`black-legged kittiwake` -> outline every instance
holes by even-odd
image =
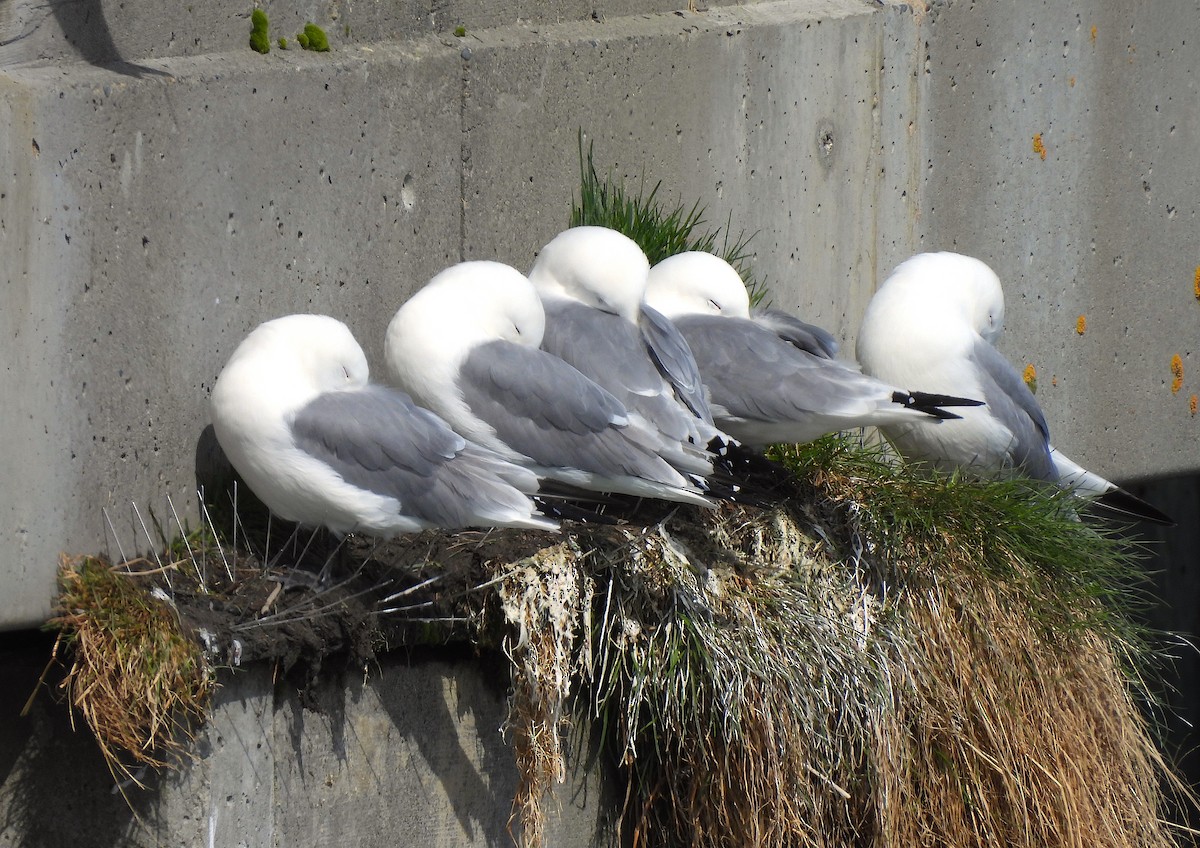
[[[468,261],[445,269],[399,308],[387,331],[384,354],[390,380],[446,419],[459,433],[553,480],[592,491],[611,492],[711,506],[700,480],[710,467],[702,454],[688,450],[628,410],[615,396],[563,360],[540,348],[546,319],[534,285],[516,269],[493,261]]]
[[[831,358],[837,347],[829,333],[778,311],[761,318],[751,314],[748,294],[739,273],[726,261],[711,254],[692,251],[669,257],[651,269],[646,295],[647,303],[669,317],[687,339],[709,391],[715,423],[745,444],[803,443],[840,430],[914,420],[936,421],[956,417],[941,406],[977,403],[968,399],[906,391],[863,374],[856,367]]]
[[[211,399],[214,430],[222,449],[251,490],[278,517],[312,527],[325,527],[338,534],[361,532],[385,537],[432,528],[507,527],[555,529],[558,524],[540,515],[529,495],[539,491],[537,475],[465,440],[434,414],[415,405],[407,395],[394,388],[368,384],[368,364],[362,350],[344,323],[324,315],[291,315],[262,323],[241,342],[216,380]]]
[[[875,294],[865,312],[857,340],[857,355],[865,371],[883,380],[918,384],[928,389],[983,398],[985,407],[961,410],[961,419],[930,428],[918,423],[884,427],[885,433],[902,455],[948,471],[960,470],[985,478],[1016,473],[1059,484],[1111,508],[1157,523],[1172,524],[1172,520],[1158,509],[1068,459],[1051,445],[1044,413],[1020,374],[993,346],[1003,328],[1004,300],[999,278],[985,262],[964,255],[944,252],[919,254],[900,264]]]

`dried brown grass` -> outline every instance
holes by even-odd
[[[801,469],[813,484],[812,499],[767,514],[725,509],[715,522],[683,513],[633,552],[610,561],[596,591],[606,598],[597,645],[596,713],[606,722],[633,787],[624,818],[633,845],[749,846],[1175,846],[1184,833],[1164,819],[1172,800],[1196,801],[1163,758],[1135,698],[1147,695],[1137,674],[1149,650],[1126,608],[1132,590],[1121,581],[1137,569],[1135,549],[1076,520],[1061,496],[1011,483],[997,486],[928,479],[892,469],[876,457],[838,454]]]
[[[105,759],[119,784],[129,781],[140,785],[132,766],[142,763],[157,768],[175,765],[190,754],[193,731],[205,719],[215,678],[197,643],[183,632],[179,619],[167,603],[151,594],[142,574],[131,570],[144,561],[113,566],[95,557],[63,558],[60,567],[59,614],[49,623],[59,630],[53,654],[69,656],[69,668],[60,686],[74,712],[80,714],[93,733]]]
[[[1183,791],[1159,752],[1108,642],[1090,632],[1069,640],[1048,640],[1031,618],[1028,601],[986,580],[950,580],[910,588],[901,599],[902,616],[918,638],[907,641],[896,661],[908,678],[876,736],[873,755],[879,825],[878,845],[936,845],[1077,846],[1176,846],[1177,835],[1163,819],[1163,783]]]
[[[1170,795],[1193,802],[1163,759],[1139,708],[1139,661],[1149,649],[1129,619],[1121,580],[1138,567],[1129,546],[1079,523],[1061,498],[1013,485],[993,487],[916,477],[838,443],[790,457],[810,491],[778,509],[680,510],[651,528],[574,528],[561,537],[538,534],[430,535],[399,542],[390,563],[408,576],[380,593],[398,626],[446,622],[507,653],[513,677],[507,726],[520,778],[510,826],[522,846],[543,846],[551,791],[566,776],[571,721],[597,722],[627,784],[621,839],[639,846],[830,846],[1175,846],[1182,833],[1163,820]],[[163,766],[184,757],[214,681],[203,656],[169,604],[149,594],[148,578],[86,557],[63,562],[59,647],[70,647],[71,666],[63,688],[98,740],[116,775],[131,780],[131,762]]]
[[[512,684],[506,729],[513,745],[520,780],[514,801],[510,826],[520,823],[520,845],[537,848],[544,844],[545,811],[542,803],[554,786],[565,781],[567,765],[563,742],[569,725],[568,703],[573,685],[579,678],[581,653],[577,645],[589,635],[583,628],[592,593],[592,581],[579,566],[579,552],[569,541],[542,550],[513,566],[506,565],[498,583],[498,593],[508,630],[501,646],[511,662]]]

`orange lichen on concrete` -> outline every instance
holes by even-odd
[[[1194,273],[1194,293],[1196,298],[1200,301],[1200,266],[1197,267]]]
[[[1096,25],[1092,25],[1090,32],[1090,38],[1093,43],[1095,43],[1097,39],[1098,29]]]
[[[1073,75],[1068,78],[1068,83],[1069,87],[1073,88],[1076,83],[1076,77]]]
[[[1087,324],[1085,315],[1081,315],[1078,316],[1075,329],[1078,335],[1082,335],[1086,332]]]
[[[1032,392],[1036,392],[1037,388],[1037,375],[1035,366],[1031,363],[1025,367],[1023,374],[1023,380]]]
[[[1182,386],[1183,382],[1183,363],[1181,357],[1177,354],[1172,356],[1170,366],[1173,377],[1171,388],[1173,394],[1178,393]]]
[[[1189,403],[1190,413],[1193,418],[1197,415],[1198,405],[1200,401],[1195,393],[1190,396]]]
[[[1042,134],[1041,132],[1034,134],[1032,144],[1034,152],[1038,154],[1043,161],[1047,158],[1047,151],[1043,141]]]

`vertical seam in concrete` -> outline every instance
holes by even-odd
[[[874,34],[874,49],[872,54],[874,63],[871,89],[875,92],[872,113],[872,142],[873,174],[868,172],[868,179],[873,177],[872,204],[870,219],[871,234],[869,245],[871,252],[871,292],[877,290],[880,282],[881,270],[878,265],[883,252],[880,240],[880,204],[885,174],[879,174],[886,161],[882,127],[886,77],[884,66],[886,60],[884,30],[886,18],[881,19],[877,9],[873,14],[879,23],[872,27]]]
[[[470,63],[469,59],[462,59],[462,70],[460,78],[459,118],[460,126],[459,211],[458,260],[466,259],[467,185],[467,172],[470,154],[467,124],[467,103],[469,96],[470,78],[469,73]]]
[[[916,77],[913,86],[912,100],[915,132],[912,180],[916,213],[913,236],[916,250],[923,251],[940,248],[926,245],[927,217],[928,172],[926,165],[930,158],[929,139],[933,133],[932,116],[927,114],[929,99],[927,95],[930,83],[926,62],[926,36],[924,26],[932,27],[939,11],[936,6],[931,5],[928,11],[914,19],[914,51],[913,60]]]

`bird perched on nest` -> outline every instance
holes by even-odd
[[[557,523],[541,515],[530,495],[538,491],[537,475],[465,440],[434,414],[416,405],[400,390],[368,383],[368,365],[362,350],[345,324],[324,315],[292,315],[262,323],[241,342],[218,377],[211,397],[214,431],[228,459],[256,495],[276,516],[314,528],[323,526],[336,533],[362,532],[385,537],[432,528],[509,527],[556,529]]]
[[[650,267],[647,257],[635,241],[612,229],[583,225],[561,232],[542,249],[529,274],[542,300],[546,314],[546,329],[541,348],[568,362],[609,391],[633,413],[645,419],[665,437],[710,453],[713,469],[707,478],[708,492],[723,499],[756,504],[768,503],[791,491],[794,481],[789,471],[746,447],[715,425],[700,371],[688,343],[670,319],[643,301]]]
[[[703,446],[723,434],[715,427],[695,361],[686,342],[670,322],[642,301],[651,264],[636,242],[613,229],[583,225],[561,232],[541,250],[528,275],[538,292],[547,315],[543,349],[565,360],[615,395],[627,408],[643,416],[671,438]]]
[[[712,472],[711,456],[668,436],[570,364],[541,349],[546,318],[534,285],[517,270],[497,262],[471,260],[445,269],[399,308],[386,333],[385,359],[390,381],[445,418],[458,433],[552,480],[591,491],[612,492],[708,506],[706,477]]]
[[[900,390],[832,358],[838,346],[827,332],[778,311],[751,315],[748,293],[738,272],[724,260],[706,252],[686,252],[664,259],[650,271],[645,301],[672,320],[689,343],[708,391],[716,424],[746,444],[804,443],[838,430],[908,421],[937,421],[957,417],[942,406],[978,405],[978,401],[950,396]]]
[[[918,383],[931,389],[982,397],[987,406],[962,411],[961,419],[930,428],[921,422],[883,427],[886,435],[904,457],[924,461],[944,471],[961,470],[983,477],[1005,476],[1017,473],[1061,485],[1110,508],[1163,525],[1174,521],[1156,508],[1070,460],[1050,444],[1047,422],[1034,396],[1015,368],[993,346],[1003,328],[1004,300],[999,277],[982,261],[953,252],[918,254],[899,265],[874,296],[866,309],[857,342],[857,355],[866,372],[885,380]]]

